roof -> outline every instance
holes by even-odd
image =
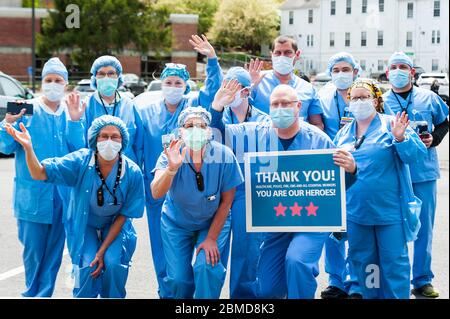
[[[314,8],[319,8],[320,6],[320,0],[286,0],[280,7],[279,9],[282,10],[301,9]]]

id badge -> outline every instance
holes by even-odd
[[[171,142],[175,139],[175,134],[171,133],[169,134],[162,135],[162,144],[163,148],[167,148],[169,147]]]
[[[340,123],[340,128],[344,127],[347,124],[352,122],[353,120],[353,118],[351,117],[342,117]]]

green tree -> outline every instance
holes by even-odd
[[[157,51],[170,49],[170,29],[167,23],[168,11],[164,8],[156,7],[152,1],[126,0],[54,0],[55,11],[49,11],[49,16],[43,21],[42,32],[38,37],[38,52],[41,56],[56,53],[72,49],[71,56],[74,61],[81,66],[83,70],[88,70],[94,59],[98,56],[115,52],[121,53],[125,48],[135,49],[143,53],[151,49]],[[66,9],[69,4],[74,4],[78,6],[80,11],[80,28],[67,28],[66,21],[71,12],[66,13]]]
[[[217,44],[227,47],[236,48],[240,48],[248,50],[255,54],[259,53],[261,44],[269,44],[278,33],[279,27],[279,16],[277,12],[278,3],[274,0],[246,0],[244,6],[242,0],[222,0],[220,6],[214,17],[214,23],[209,33],[210,38]]]

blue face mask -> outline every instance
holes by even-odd
[[[280,107],[276,108],[271,108],[270,111],[270,116],[272,121],[277,128],[282,128],[282,129],[290,127],[295,121],[296,120],[294,107]]]
[[[343,90],[349,88],[353,82],[353,72],[341,72],[337,73],[332,73],[332,81],[339,90]]]
[[[411,72],[398,69],[394,70],[390,70],[389,73],[389,82],[396,88],[403,88],[407,86],[410,82],[410,73]]]
[[[118,86],[118,78],[114,78],[104,77],[106,78],[96,79],[97,84],[97,88],[100,94],[104,96],[110,97],[114,94]]]

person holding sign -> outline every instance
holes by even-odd
[[[232,151],[227,147],[211,140],[211,131],[210,127],[211,114],[202,107],[188,107],[181,113],[178,119],[180,138],[173,140],[160,156],[154,170],[155,176],[150,186],[153,198],[158,199],[165,196],[161,220],[161,233],[164,253],[167,261],[167,276],[165,280],[171,290],[169,294],[175,298],[219,298],[226,274],[226,265],[221,257],[228,242],[230,231],[230,210],[234,197],[236,187],[243,182],[241,170]],[[195,255],[195,261],[192,267],[192,260]]]
[[[247,141],[243,150],[247,152],[325,149],[334,148],[334,144],[324,132],[308,123],[298,120],[302,105],[297,96],[296,90],[288,85],[280,85],[275,88],[270,97],[270,120],[262,123],[244,123],[225,126],[222,119],[224,107],[232,102],[240,86],[236,80],[224,81],[221,88],[216,95],[212,105],[212,126],[219,129],[227,142],[234,139]],[[330,233],[287,233],[269,233],[265,234],[261,250],[261,255],[258,267],[257,280],[258,298],[314,298],[317,285],[316,278],[319,272],[319,262],[324,244]],[[334,162],[345,169],[349,173],[355,173],[356,167],[352,156],[347,150],[339,150],[334,155]],[[244,155],[235,148],[239,160]]]
[[[360,79],[355,81],[349,90],[349,109],[355,119],[339,131],[334,140],[337,147],[351,150],[358,167],[354,182],[347,190],[347,215],[349,250],[349,259],[358,280],[364,298],[410,298],[410,267],[407,244],[407,240],[414,240],[420,225],[418,221],[418,211],[420,211],[420,201],[414,197],[407,164],[412,164],[426,154],[426,149],[416,133],[409,126],[408,115],[404,112],[395,116],[384,115],[382,92],[372,79]]]
[[[323,120],[325,127],[325,131],[332,140],[341,127],[354,120],[348,108],[348,89],[357,77],[360,71],[360,67],[352,55],[346,52],[341,52],[332,56],[329,60],[326,72],[332,78],[332,82],[324,86],[318,93],[323,109]],[[337,299],[349,297],[351,298],[360,298],[361,296],[356,279],[351,271],[351,268],[346,261],[346,256],[345,239],[336,237],[332,235],[327,240],[325,244],[325,270],[329,275],[329,285],[321,294],[322,299]],[[345,279],[349,276],[349,280]]]
[[[18,233],[19,240],[23,246],[23,262],[25,273],[26,288],[22,295],[24,297],[51,297],[53,293],[64,250],[65,235],[63,223],[68,199],[68,188],[47,184],[32,179],[26,165],[26,150],[8,134],[8,126],[18,130],[22,124],[33,138],[36,155],[39,160],[64,155],[76,150],[84,145],[83,127],[77,122],[72,121],[72,111],[77,111],[67,107],[64,98],[68,82],[68,72],[65,66],[58,58],[54,57],[46,62],[42,70],[42,96],[31,101],[33,114],[28,116],[23,108],[18,114],[7,114],[4,120],[0,124],[0,152],[7,154],[15,153],[14,204],[14,215],[17,219]]]
[[[124,298],[126,294],[125,287],[132,256],[136,246],[136,235],[130,219],[142,217],[144,208],[144,191],[142,174],[139,167],[122,153],[129,143],[129,136],[124,122],[116,117],[106,115],[95,119],[88,132],[89,142],[89,149],[82,149],[71,153],[63,157],[49,158],[39,162],[33,149],[32,140],[29,132],[23,124],[20,125],[21,132],[8,125],[7,130],[25,150],[26,162],[32,178],[46,183],[71,187],[71,192],[65,224],[67,236],[67,243],[73,266],[73,273],[75,278],[74,297],[85,298],[95,298],[99,295],[104,298]]]

